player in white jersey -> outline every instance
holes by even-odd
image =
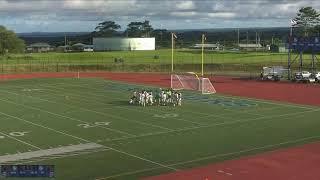
[[[178,93],[178,105],[181,106],[182,104],[182,95],[179,91]]]
[[[162,105],[166,105],[167,101],[167,93],[166,95],[165,91],[161,91],[161,101]]]
[[[140,104],[145,107],[146,103],[146,96],[144,92],[142,92],[140,96],[140,99],[141,103]]]
[[[152,91],[149,91],[147,98],[147,102],[149,105],[153,105],[153,98]]]
[[[174,92],[173,95],[173,106],[179,105],[178,104],[179,96],[177,92]]]

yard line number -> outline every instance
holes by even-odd
[[[76,126],[81,127],[87,129],[88,128],[92,128],[102,126],[106,126],[110,125],[110,122],[95,122],[91,124],[87,123],[79,124]]]
[[[10,136],[15,137],[20,137],[24,136],[32,131],[24,131],[22,132],[11,132],[6,135]],[[0,136],[0,139],[4,139],[7,137],[3,136]]]

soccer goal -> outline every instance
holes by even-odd
[[[189,73],[181,74],[172,74],[171,77],[171,88],[175,90],[190,90],[199,91],[203,94],[211,94],[216,93],[216,91],[210,80],[207,78],[198,77],[195,73],[191,72],[187,72]]]

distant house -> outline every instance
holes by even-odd
[[[36,43],[32,44],[28,46],[27,45],[26,51],[30,53],[35,53],[48,52],[53,50],[53,49],[49,44],[45,43]]]

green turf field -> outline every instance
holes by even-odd
[[[129,180],[199,166],[272,150],[312,142],[320,139],[319,126],[320,108],[316,107],[271,102],[218,95],[203,95],[191,92],[183,92],[184,101],[182,107],[161,106],[144,107],[132,106],[127,103],[133,89],[138,88],[153,88],[108,81],[101,79],[62,79],[33,79],[1,81],[0,88],[0,161],[6,155],[43,150],[82,144],[95,143],[102,146],[93,150],[52,156],[33,158],[12,163],[43,164],[51,164],[56,166],[56,180],[118,179]]]

